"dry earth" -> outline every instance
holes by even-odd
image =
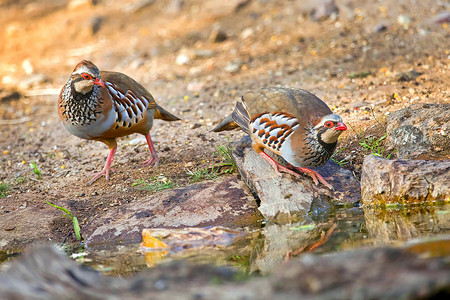
[[[450,99],[449,79],[450,65],[450,30],[446,23],[436,21],[436,15],[450,9],[445,1],[388,0],[384,1],[337,1],[340,13],[316,22],[310,16],[314,1],[238,1],[200,1],[150,1],[135,0],[119,1],[14,1],[2,0],[0,4],[0,57],[0,181],[11,188],[0,200],[0,218],[15,210],[23,210],[24,218],[32,218],[36,210],[47,209],[46,200],[65,206],[78,216],[82,226],[115,205],[136,200],[147,192],[132,186],[137,180],[147,180],[160,174],[180,185],[189,184],[190,178],[185,172],[211,166],[212,157],[218,146],[243,136],[241,132],[222,134],[210,133],[211,128],[231,111],[235,100],[245,91],[267,86],[287,86],[304,88],[316,94],[341,115],[350,128],[341,138],[337,158],[349,162],[346,166],[358,175],[364,151],[358,144],[360,129],[365,137],[384,135],[383,122],[387,114],[415,103],[448,103]],[[158,103],[184,120],[170,123],[157,121],[152,132],[161,161],[157,169],[137,167],[149,155],[143,141],[135,135],[120,140],[111,181],[100,180],[87,188],[88,175],[102,168],[107,154],[106,147],[100,143],[81,140],[71,135],[60,125],[56,111],[57,94],[68,78],[74,66],[82,59],[93,60],[101,69],[120,71],[133,77],[149,89]],[[50,228],[45,228],[46,238],[62,241],[71,228],[69,220],[61,217],[58,211],[50,209],[47,217],[53,219]],[[28,164],[35,161],[43,177],[39,181]],[[0,232],[19,230],[22,225],[12,222]],[[405,76],[411,69],[422,74],[416,78]],[[217,41],[217,31],[227,36],[223,41]]]

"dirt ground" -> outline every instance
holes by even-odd
[[[336,113],[340,114],[349,128],[341,137],[336,159],[348,162],[344,167],[351,169],[358,178],[364,151],[360,145],[361,135],[380,137],[384,134],[383,123],[389,113],[419,102],[435,103],[450,102],[450,26],[435,19],[438,14],[450,9],[445,1],[388,0],[384,1],[337,1],[340,14],[316,21],[309,15],[315,1],[266,0],[240,1],[199,0],[183,1],[140,1],[136,0],[120,1],[7,1],[0,1],[0,130],[0,181],[4,187],[4,197],[0,198],[0,216],[25,207],[43,208],[45,200],[64,206],[77,215],[82,225],[112,206],[136,200],[143,194],[152,192],[139,190],[133,183],[160,175],[182,186],[192,181],[186,172],[211,167],[214,153],[219,145],[227,145],[227,136],[232,140],[240,139],[244,134],[239,131],[221,134],[212,133],[211,128],[232,111],[235,100],[247,90],[270,86],[287,86],[307,89],[323,99]],[[102,143],[82,140],[70,135],[59,122],[56,110],[57,97],[75,65],[82,59],[92,60],[100,69],[119,71],[129,75],[147,87],[158,103],[183,119],[177,122],[156,121],[151,132],[161,161],[157,169],[137,167],[148,158],[148,150],[140,136],[134,135],[120,139],[113,167],[115,171],[107,183],[103,177],[91,186],[85,186],[90,174],[102,169],[108,150]],[[71,223],[55,210],[50,238],[61,242],[71,229]],[[416,79],[405,76],[411,69],[421,74]],[[41,179],[30,168],[32,162],[36,163]],[[0,230],[14,230],[14,225]]]

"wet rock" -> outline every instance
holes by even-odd
[[[450,268],[445,258],[423,258],[404,249],[387,248],[363,249],[334,253],[326,255],[305,255],[297,259],[292,259],[282,264],[274,274],[262,277],[250,277],[246,280],[236,281],[237,272],[225,267],[187,264],[179,261],[157,266],[134,276],[121,278],[110,276],[103,276],[99,273],[75,262],[53,246],[49,246],[31,250],[28,254],[21,257],[0,273],[0,293],[3,299],[141,299],[145,298],[160,299],[243,299],[251,300],[286,299],[325,299],[430,299],[439,295],[445,298],[450,284]]]
[[[88,243],[96,244],[106,240],[110,242],[120,242],[127,243],[140,241],[142,228],[148,228],[165,227],[169,228],[218,225],[233,227],[241,225],[250,225],[261,217],[256,208],[256,203],[253,197],[247,190],[244,184],[235,177],[230,177],[220,182],[206,182],[166,191],[143,197],[136,201],[117,207],[111,208],[104,214],[96,218],[83,229],[84,236]]]
[[[405,203],[416,203],[448,200],[450,196],[450,160],[435,161],[413,160],[389,160],[373,155],[369,155],[365,157],[363,164],[361,180],[361,202],[366,205],[376,204]]]
[[[339,12],[338,6],[336,4],[334,0],[318,0],[314,9],[313,12],[312,16],[315,21],[319,21],[327,19],[334,15],[337,15]]]
[[[386,140],[386,148],[391,151],[397,150],[397,157],[404,159],[446,159],[450,158],[450,138],[448,134],[450,129],[450,104],[444,103],[439,104],[415,104],[407,108],[392,113],[388,118],[387,127],[388,136]]]
[[[365,226],[367,230],[368,237],[372,240],[375,245],[384,245],[389,244],[393,241],[407,241],[415,238],[439,234],[444,234],[448,233],[450,226],[450,219],[448,213],[450,208],[450,204],[439,206],[433,203],[429,205],[412,206],[404,207],[395,205],[387,208],[385,207],[363,206]]]
[[[415,80],[418,77],[424,73],[421,73],[414,70],[410,70],[410,71],[399,73],[401,74],[397,75],[396,80],[402,82],[406,82]]]
[[[266,218],[270,218],[279,217],[285,214],[304,216],[310,211],[311,205],[315,202],[322,203],[353,203],[359,201],[360,193],[360,189],[359,184],[350,171],[342,168],[334,162],[329,161],[324,165],[315,169],[334,187],[333,192],[320,183],[317,187],[309,176],[292,178],[291,175],[284,174],[282,179],[273,171],[272,167],[255,152],[252,147],[250,138],[246,136],[239,142],[233,143],[232,146],[237,151],[233,151],[233,157],[244,180],[250,188],[251,191],[256,194],[261,202],[259,210]]]

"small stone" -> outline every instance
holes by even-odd
[[[450,23],[450,11],[443,11],[433,18],[433,23]]]
[[[246,39],[254,35],[254,29],[249,27],[247,28],[246,28],[241,32],[240,36],[242,39]]]
[[[412,21],[410,17],[406,15],[399,15],[397,18],[397,23],[403,27],[404,29],[408,29],[411,22]]]
[[[202,90],[205,84],[204,82],[190,82],[187,86],[187,90],[193,92],[198,92]]]
[[[236,59],[231,62],[225,67],[225,71],[231,73],[236,73],[240,71],[242,67],[243,63],[243,61],[239,59]]]
[[[103,25],[104,18],[102,17],[96,16],[91,19],[91,31],[92,35],[94,35],[100,30],[102,23]]]
[[[214,56],[214,51],[207,49],[197,49],[199,50],[195,50],[192,52],[195,57],[198,58],[209,58]]]
[[[327,19],[334,15],[336,16],[339,12],[338,6],[336,4],[334,0],[318,0],[312,16],[315,21],[319,21]]]
[[[410,70],[410,71],[400,73],[397,77],[397,81],[404,82],[412,81],[416,79],[418,77],[424,73],[421,73],[414,70]]]
[[[176,59],[176,64],[179,65],[185,65],[189,63],[190,61],[190,59],[188,55],[184,53],[182,53],[178,55]]]
[[[378,24],[374,26],[374,30],[376,33],[380,33],[386,31],[387,31],[387,26],[384,24]]]
[[[125,7],[125,12],[131,14],[136,13],[155,3],[157,1],[155,0],[141,0],[130,4]]]
[[[217,29],[213,30],[210,36],[210,41],[211,41],[215,43],[219,43],[224,41],[227,40],[228,36],[227,36],[226,32],[225,32],[221,29]]]

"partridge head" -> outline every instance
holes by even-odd
[[[180,119],[168,112],[157,104],[150,93],[140,84],[126,75],[118,72],[100,71],[92,62],[84,60],[76,66],[67,82],[62,89],[58,99],[58,113],[63,126],[72,134],[83,139],[101,141],[109,147],[110,152],[104,167],[102,171],[95,174],[87,184],[91,184],[103,175],[109,180],[110,167],[117,149],[116,138],[138,133],[145,136],[151,153],[150,159],[145,162],[145,166],[153,165],[157,166],[159,161],[150,134],[154,118],[170,121],[175,121]]]
[[[306,90],[290,88],[264,88],[257,91],[248,92],[242,96],[241,101],[237,102],[233,113],[223,120],[213,131],[217,132],[234,129],[239,127],[250,135],[253,141],[252,145],[256,152],[269,162],[278,174],[282,171],[298,177],[298,172],[305,173],[312,177],[315,183],[321,182],[330,189],[332,188],[321,175],[308,167],[315,167],[325,164],[333,153],[336,147],[338,138],[347,128],[339,115],[333,113],[327,105],[320,99]],[[273,152],[282,157],[288,162],[287,166],[280,165],[263,151],[266,149]]]

